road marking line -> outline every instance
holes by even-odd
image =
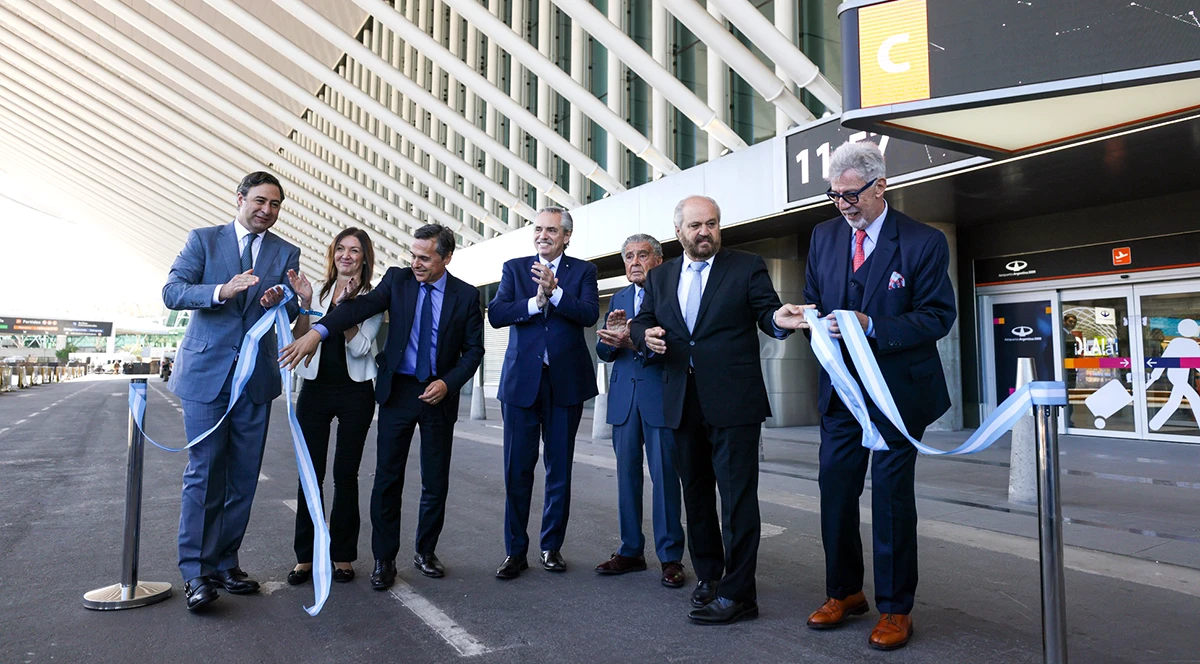
[[[785,527],[763,522],[761,525],[761,533],[760,538],[764,539],[783,534],[788,529]]]
[[[27,421],[27,419],[22,419],[13,423],[13,426],[16,426],[21,424]]]
[[[260,472],[259,477],[259,481],[265,481],[270,479],[269,477],[264,474]]]
[[[31,418],[36,417],[41,413],[36,412],[29,414],[30,419]]]
[[[11,427],[6,427],[2,429],[0,429],[0,434],[2,434],[8,431]]]
[[[50,405],[46,407],[42,408],[40,412],[44,412],[50,409]]]
[[[296,499],[286,499],[281,501],[290,509],[294,512],[298,512],[298,503]]]
[[[472,657],[493,651],[458,624],[446,614],[426,599],[414,591],[412,587],[401,580],[397,580],[395,585],[389,592],[454,648],[464,657]]]

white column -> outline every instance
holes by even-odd
[[[623,64],[617,53],[610,48],[608,52],[607,63],[607,106],[626,121],[630,119],[625,109],[625,78],[623,74]],[[607,157],[606,170],[621,181],[625,181],[624,147],[612,132],[607,132],[606,149]],[[608,0],[608,19],[622,30],[626,30],[624,6],[624,0]]]
[[[715,52],[712,47],[706,47],[707,61],[706,65],[707,75],[707,105],[716,112],[717,119],[727,124],[729,119],[727,100],[727,93],[728,66]],[[712,161],[719,157],[724,148],[720,141],[709,132],[707,142],[707,161]],[[724,17],[715,5],[710,4],[708,8],[709,13],[718,21],[725,25]]]
[[[796,10],[796,4],[788,1],[774,2],[774,25],[786,39],[795,44],[797,39]],[[778,105],[775,110],[776,120],[776,136],[783,136],[794,122]],[[782,66],[776,64],[775,73],[787,86],[787,93],[794,93],[795,85]]]
[[[661,0],[653,0],[651,7],[651,45],[653,58],[663,67],[669,68],[668,55],[670,49],[669,16]],[[664,154],[668,154],[668,144],[670,135],[669,110],[664,96],[657,88],[651,87],[651,137],[654,147]],[[664,174],[655,168],[656,177],[660,177]]]

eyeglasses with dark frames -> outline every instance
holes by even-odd
[[[826,195],[836,205],[839,198],[843,200],[850,205],[854,205],[858,203],[860,195],[875,184],[879,178],[875,178],[868,182],[858,190],[849,192],[842,193],[834,192],[831,188],[827,190]]]

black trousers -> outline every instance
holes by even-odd
[[[892,425],[882,418],[873,419],[888,446],[888,451],[872,451],[862,446],[862,428],[835,394],[831,398],[829,409],[822,417],[819,476],[822,538],[826,561],[827,596],[842,599],[863,589],[864,567],[860,527],[859,499],[863,491],[869,458],[872,478],[872,520],[875,603],[881,613],[909,614],[914,604],[918,576],[917,553],[917,517],[914,486],[917,451]],[[925,429],[909,430],[918,441]]]
[[[418,424],[421,432],[420,456],[422,484],[415,549],[417,553],[427,555],[435,551],[445,518],[445,507],[448,490],[453,430],[457,414],[444,400],[436,405],[429,405],[419,400],[429,383],[417,381],[414,377],[396,374],[389,400],[379,409],[376,476],[371,498],[372,548],[376,560],[394,560],[399,551],[402,499],[405,470],[413,435]]]
[[[761,530],[758,496],[759,450],[760,424],[715,428],[705,420],[698,398],[693,376],[689,375],[680,427],[674,431],[686,510],[688,547],[698,580],[719,580],[718,596],[737,601],[756,600],[755,574]],[[721,494],[721,521],[716,515],[716,490]]]
[[[351,562],[357,559],[357,545],[360,526],[358,473],[365,443],[375,410],[374,389],[370,381],[341,386],[330,386],[305,380],[297,400],[296,415],[307,445],[319,484],[323,486],[326,470],[331,424],[334,418],[338,419],[337,436],[333,462],[334,493],[329,525],[331,542],[330,553],[332,560],[338,562]],[[298,563],[313,562],[313,545],[314,525],[301,487],[298,494],[294,547]]]

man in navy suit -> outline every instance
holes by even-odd
[[[843,216],[819,224],[813,231],[806,270],[805,302],[828,314],[837,309],[855,311],[909,434],[919,439],[926,428],[950,407],[949,395],[936,342],[948,333],[956,317],[953,289],[948,275],[949,253],[945,235],[889,207],[883,197],[886,186],[884,157],[874,142],[844,143],[830,159],[829,194]],[[822,414],[819,479],[823,544],[826,558],[827,601],[808,620],[809,627],[823,629],[840,625],[848,615],[860,615],[869,609],[863,590],[864,570],[858,507],[871,451],[861,445],[863,430],[832,388],[828,374],[822,369],[819,381],[819,409]],[[873,553],[876,604],[882,615],[869,639],[869,646],[887,651],[905,646],[912,633],[911,613],[917,582],[917,519],[914,490],[915,449],[870,401],[867,407],[889,450],[875,452],[871,460]],[[830,331],[840,339],[836,321],[830,323]]]
[[[632,284],[613,295],[604,328],[598,331],[597,354],[601,360],[613,363],[608,398],[607,422],[613,426],[613,443],[617,466],[618,502],[621,545],[618,551],[595,569],[599,574],[612,575],[647,569],[642,528],[643,509],[643,444],[653,484],[653,522],[655,550],[662,567],[661,584],[676,589],[684,584],[684,570],[681,562],[684,546],[681,512],[680,480],[676,469],[673,433],[665,424],[663,408],[663,368],[661,364],[647,363],[645,356],[635,350],[626,323],[640,312],[648,273],[662,262],[662,245],[652,236],[637,233],[625,240],[622,249],[627,278]]]
[[[389,312],[390,324],[385,348],[376,358],[378,369],[375,389],[379,410],[376,472],[371,502],[372,546],[375,562],[370,584],[378,591],[393,586],[397,574],[395,559],[399,551],[402,496],[406,463],[416,425],[421,427],[420,453],[422,486],[413,566],[427,577],[442,578],[446,571],[434,552],[444,523],[454,425],[458,418],[459,395],[463,386],[472,378],[484,356],[483,325],[478,289],[446,271],[456,245],[452,230],[432,223],[414,231],[411,268],[390,268],[373,291],[338,305],[306,334],[284,349],[280,358],[290,369],[312,358],[322,339],[347,329],[383,311]]]
[[[539,456],[539,440],[544,440],[545,494],[540,543],[542,565],[547,571],[564,572],[567,566],[560,553],[569,514],[571,474],[575,440],[584,402],[598,394],[595,371],[583,332],[595,324],[599,316],[597,270],[591,263],[564,255],[574,227],[570,213],[563,208],[551,207],[538,211],[533,226],[536,255],[509,260],[504,265],[498,292],[488,306],[488,319],[493,328],[511,327],[497,396],[502,404],[506,498],[504,533],[507,556],[495,575],[500,579],[514,579],[527,567],[528,525],[535,467]]]
[[[168,309],[194,311],[178,350],[168,388],[179,397],[183,410],[185,432],[190,441],[213,426],[227,412],[236,359],[249,349],[241,348],[244,334],[283,296],[279,286],[299,265],[299,249],[268,231],[277,219],[284,196],[278,180],[267,172],[247,174],[237,188],[237,217],[232,223],[190,231],[185,246],[172,266],[162,294]],[[220,428],[189,450],[189,460],[185,471],[178,540],[179,564],[190,611],[216,600],[218,586],[234,594],[255,594],[260,586],[239,567],[238,550],[245,532],[263,458],[271,401],[282,392],[274,330],[260,341],[256,362],[246,388]],[[299,313],[294,299],[286,305],[290,319]]]

